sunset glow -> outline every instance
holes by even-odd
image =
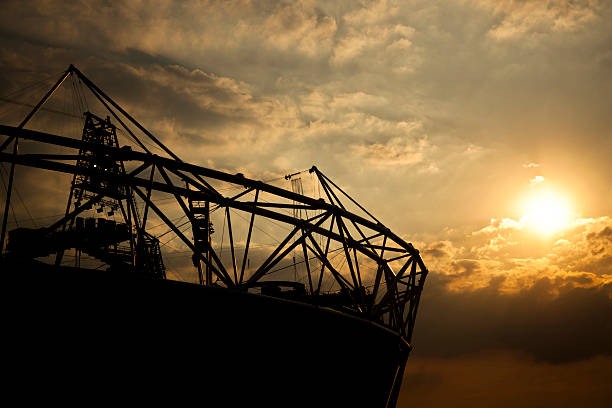
[[[551,192],[542,192],[533,195],[526,200],[524,214],[521,220],[523,224],[541,234],[551,234],[559,231],[569,226],[571,222],[572,211],[566,199],[561,195]]]

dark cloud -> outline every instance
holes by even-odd
[[[586,237],[590,240],[598,243],[604,245],[612,243],[612,229],[608,226],[607,226],[600,231],[596,233],[589,233]]]
[[[472,274],[481,270],[481,266],[478,261],[465,259],[464,260],[452,261],[450,265],[451,267],[452,278],[461,277],[467,277],[472,275]]]
[[[421,250],[421,253],[426,257],[440,258],[451,257],[455,251],[450,241],[437,241],[439,242],[434,242],[430,244],[426,247]]]
[[[190,70],[176,65],[162,66],[157,64],[140,66],[120,64],[107,64],[105,74],[101,86],[105,86],[109,93],[129,107],[132,112],[148,122],[170,117],[186,129],[217,130],[230,124],[248,121],[256,122],[258,116],[249,104],[250,95],[233,80],[209,74],[199,70]],[[149,112],[157,113],[157,118],[153,117]],[[92,77],[99,72],[93,72]]]
[[[575,281],[584,282],[587,277],[577,277],[562,279],[541,278],[532,286],[511,295],[499,290],[504,277],[492,279],[488,286],[474,291],[456,291],[447,289],[446,284],[453,278],[432,273],[428,277],[421,304],[413,342],[415,356],[452,357],[476,352],[480,350],[510,350],[527,353],[538,361],[559,362],[588,358],[600,354],[612,354],[612,324],[609,318],[612,312],[612,283],[591,287],[575,287]]]

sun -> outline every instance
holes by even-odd
[[[540,192],[529,197],[525,202],[524,216],[520,219],[523,225],[532,229],[541,234],[548,235],[559,231],[570,225],[572,213],[570,206],[566,198],[559,194],[551,192]]]

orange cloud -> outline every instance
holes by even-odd
[[[612,282],[612,220],[608,216],[595,219],[578,219],[570,226],[557,234],[555,238],[543,240],[522,228],[521,222],[508,218],[491,220],[490,224],[468,235],[453,240],[436,242],[424,247],[422,253],[431,271],[445,275],[445,284],[448,289],[456,291],[475,290],[489,286],[491,278],[500,277],[504,279],[498,289],[502,292],[516,292],[532,286],[537,281],[545,277],[550,279],[556,286],[589,287]]]
[[[427,140],[423,139],[419,140],[415,143],[411,141],[398,137],[390,139],[387,143],[374,143],[366,145],[354,145],[353,148],[357,154],[362,156],[373,164],[383,166],[412,165],[423,162],[425,158],[425,154],[429,147]]]

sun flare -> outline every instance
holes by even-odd
[[[551,234],[561,230],[568,226],[571,223],[572,211],[569,204],[565,198],[560,195],[550,192],[543,192],[530,197],[526,200],[524,215],[521,220],[524,225],[531,228],[541,234]]]

